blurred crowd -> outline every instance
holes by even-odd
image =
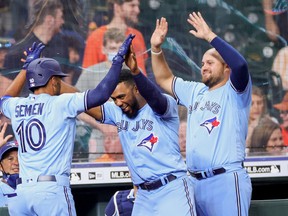
[[[22,64],[23,53],[34,41],[46,44],[43,56],[54,58],[60,62],[63,71],[68,75],[64,81],[74,86],[81,91],[93,88],[102,80],[110,68],[112,59],[127,35],[131,33],[136,35],[133,44],[140,69],[149,79],[154,80],[151,64],[149,39],[156,19],[165,16],[171,23],[171,34],[163,46],[168,62],[174,73],[186,80],[196,80],[200,78],[199,69],[200,63],[199,54],[206,46],[189,38],[187,26],[179,26],[177,19],[184,19],[191,10],[200,11],[208,17],[209,23],[227,41],[237,47],[247,60],[250,68],[253,84],[252,100],[247,138],[247,156],[280,155],[287,155],[288,149],[288,84],[288,50],[287,46],[288,36],[288,17],[287,6],[281,4],[281,0],[275,1],[270,0],[240,1],[245,6],[241,7],[238,1],[206,1],[126,0],[69,0],[5,0],[0,3],[0,96],[20,71]],[[103,162],[124,161],[123,154],[116,127],[104,125],[79,114],[74,151],[74,162],[85,162],[90,161]],[[180,121],[179,136],[181,150],[185,158],[186,121],[187,111],[179,108]],[[28,96],[29,88],[24,88],[21,96]],[[12,134],[11,125],[5,133]],[[1,115],[2,122],[10,122]],[[236,32],[240,32],[244,39],[238,37]]]

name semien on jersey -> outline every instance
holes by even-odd
[[[22,117],[34,115],[42,115],[44,104],[45,103],[34,103],[36,104],[26,105],[17,105],[15,108],[15,117]]]

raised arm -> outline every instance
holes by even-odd
[[[38,46],[35,42],[31,45],[33,46],[24,52],[27,57],[26,60],[22,59],[20,60],[25,62],[24,63],[20,72],[8,87],[5,91],[4,95],[2,96],[7,96],[16,97],[20,95],[22,89],[25,84],[26,80],[26,71],[28,67],[29,64],[34,60],[40,57],[42,50],[46,47],[41,43],[38,44]]]
[[[105,103],[109,98],[113,92],[117,85],[119,81],[119,77],[122,67],[123,63],[125,60],[125,56],[128,52],[133,39],[135,35],[130,34],[125,40],[119,49],[117,54],[115,56],[112,61],[112,65],[107,74],[99,84],[93,89],[88,91],[87,96],[87,105],[88,109],[93,109],[89,111],[87,113],[92,116],[98,120],[102,120],[102,113],[99,107],[97,106],[99,106]],[[94,109],[95,107],[99,108]]]
[[[154,112],[160,115],[166,114],[165,113],[167,109],[167,98],[161,93],[160,89],[141,72],[138,67],[135,54],[133,50],[133,47],[131,45],[129,54],[127,56],[126,60],[126,64],[130,69],[137,87],[139,91],[142,96],[147,102]]]
[[[112,61],[112,65],[107,74],[103,79],[94,89],[88,90],[87,97],[87,106],[88,110],[85,112],[89,115],[98,120],[102,120],[102,113],[100,105],[104,104],[109,98],[118,84],[120,72],[121,72],[123,62],[125,61],[125,56],[128,52],[133,39],[135,35],[130,34],[125,40],[119,49],[117,54],[115,56]],[[74,87],[66,83],[62,82],[61,87],[61,93],[71,93],[79,91]]]
[[[276,41],[277,41],[277,35],[281,34],[278,26],[274,19],[274,17],[272,13],[273,4],[273,0],[262,0],[263,14],[264,12],[265,22],[265,26],[267,33],[267,35],[271,40]]]
[[[2,127],[2,123],[0,119],[0,148],[5,144],[7,143],[9,139],[13,137],[13,135],[7,135],[5,138],[5,134],[7,127],[7,123],[5,122]]]
[[[244,91],[248,83],[249,79],[248,66],[246,61],[242,55],[234,48],[215,34],[209,27],[203,18],[200,12],[196,13],[194,12],[190,14],[187,20],[195,29],[190,31],[191,34],[200,39],[203,39],[210,43],[218,52],[231,70],[230,77],[231,82],[235,89],[240,92]]]
[[[151,46],[151,51],[152,67],[155,78],[157,83],[168,93],[173,96],[172,89],[172,84],[174,76],[172,72],[167,63],[161,48],[161,46],[165,40],[166,35],[168,31],[168,23],[165,18],[162,17],[159,21],[159,19],[156,20],[156,26],[150,40]]]

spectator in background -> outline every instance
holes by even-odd
[[[8,52],[8,51],[15,42],[14,39],[10,38],[0,38],[0,71],[1,73],[5,73],[4,67],[4,63],[5,57]],[[10,123],[10,120],[5,117],[4,115],[0,114],[0,122],[5,123],[3,122],[7,122],[9,124],[7,129],[6,131],[5,129],[5,133],[6,135],[10,134],[13,134],[13,131],[11,126],[9,123]],[[3,76],[0,75],[0,96],[2,91],[3,93],[5,90],[6,85],[3,83],[5,79],[5,77],[3,81]]]
[[[91,35],[93,31],[97,29],[97,25],[96,22],[92,21],[88,24],[87,38]]]
[[[66,82],[71,84],[74,85],[75,85],[81,73],[82,60],[83,56],[83,49],[81,44],[79,40],[75,37],[66,35],[64,38],[67,42],[68,50],[69,63],[68,67],[70,68],[69,70],[74,72],[72,76],[67,77]]]
[[[252,89],[252,101],[250,110],[248,128],[248,132],[246,140],[246,147],[248,151],[251,144],[251,137],[254,129],[259,123],[260,119],[264,117],[269,118],[275,122],[276,123],[278,123],[277,119],[269,116],[267,108],[267,102],[266,97],[262,90],[258,87],[257,86],[253,86]]]
[[[117,28],[123,31],[127,35],[131,33],[136,35],[136,36],[133,42],[134,51],[135,51],[139,67],[145,75],[146,73],[145,64],[145,60],[148,56],[146,52],[146,47],[144,39],[142,33],[130,26],[138,24],[138,16],[140,12],[139,5],[140,7],[140,0],[109,0],[108,4],[111,22],[107,24],[96,29],[88,38],[86,42],[85,53],[84,51],[83,67],[86,68],[90,66],[107,60],[107,56],[103,51],[103,41],[104,33],[109,29],[113,28]]]
[[[274,107],[275,108],[280,111],[280,115],[281,121],[282,119],[281,125],[283,140],[285,146],[288,146],[288,93],[286,93],[283,99],[280,103],[273,105]]]
[[[101,125],[103,134],[104,134],[104,147],[105,153],[94,161],[97,162],[107,162],[124,161],[123,151],[122,148],[118,134],[117,129],[117,127],[110,125]]]
[[[68,47],[66,42],[59,33],[64,22],[63,17],[63,5],[59,1],[55,0],[41,0],[34,4],[34,22],[29,33],[25,37],[23,40],[11,47],[5,58],[4,66],[6,70],[10,69],[10,73],[6,74],[2,74],[2,80],[1,85],[4,90],[13,82],[11,81],[15,78],[19,72],[23,64],[20,59],[25,59],[25,55],[23,54],[23,50],[27,50],[33,42],[45,44],[46,48],[43,52],[43,56],[53,58],[59,61],[64,72],[73,76],[73,71],[70,71],[67,66],[69,59],[68,51]],[[26,84],[23,90],[21,96],[27,96],[30,92]],[[4,92],[0,92],[0,96],[2,96]]]
[[[288,27],[287,29],[288,23],[288,22],[287,0],[278,0],[275,8],[273,4],[276,1],[272,0],[262,0],[262,4],[264,12],[265,20],[265,25],[267,32],[268,37],[272,40],[276,42],[280,39],[276,36],[279,35],[282,37],[286,40],[287,43],[288,39]]]
[[[5,57],[9,49],[14,43],[15,42],[14,39],[10,38],[0,38],[0,70],[3,70],[4,68],[4,63]]]
[[[286,91],[288,91],[288,54],[288,46],[281,48],[278,52],[273,61],[272,70],[276,72],[280,75],[282,82],[283,89]],[[288,29],[288,26],[287,27]]]
[[[251,137],[251,145],[249,153],[251,153],[251,155],[268,155],[266,154],[273,155],[280,155],[285,151],[284,146],[282,134],[280,125],[272,121],[268,118],[263,118],[255,128]]]
[[[89,89],[96,85],[104,78],[111,66],[113,57],[114,57],[125,38],[123,31],[117,28],[109,28],[104,34],[102,42],[103,43],[101,47],[102,47],[101,54],[102,52],[105,56],[106,61],[96,63],[86,68],[84,68],[76,84],[76,87],[81,91]],[[134,40],[136,40],[136,36],[135,38]],[[133,42],[134,45],[134,41]]]

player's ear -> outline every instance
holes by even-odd
[[[224,63],[224,72],[230,74],[231,70],[229,66],[227,65],[229,64]]]
[[[138,93],[139,93],[139,91],[136,85],[134,85],[132,89],[134,89],[132,90]]]

